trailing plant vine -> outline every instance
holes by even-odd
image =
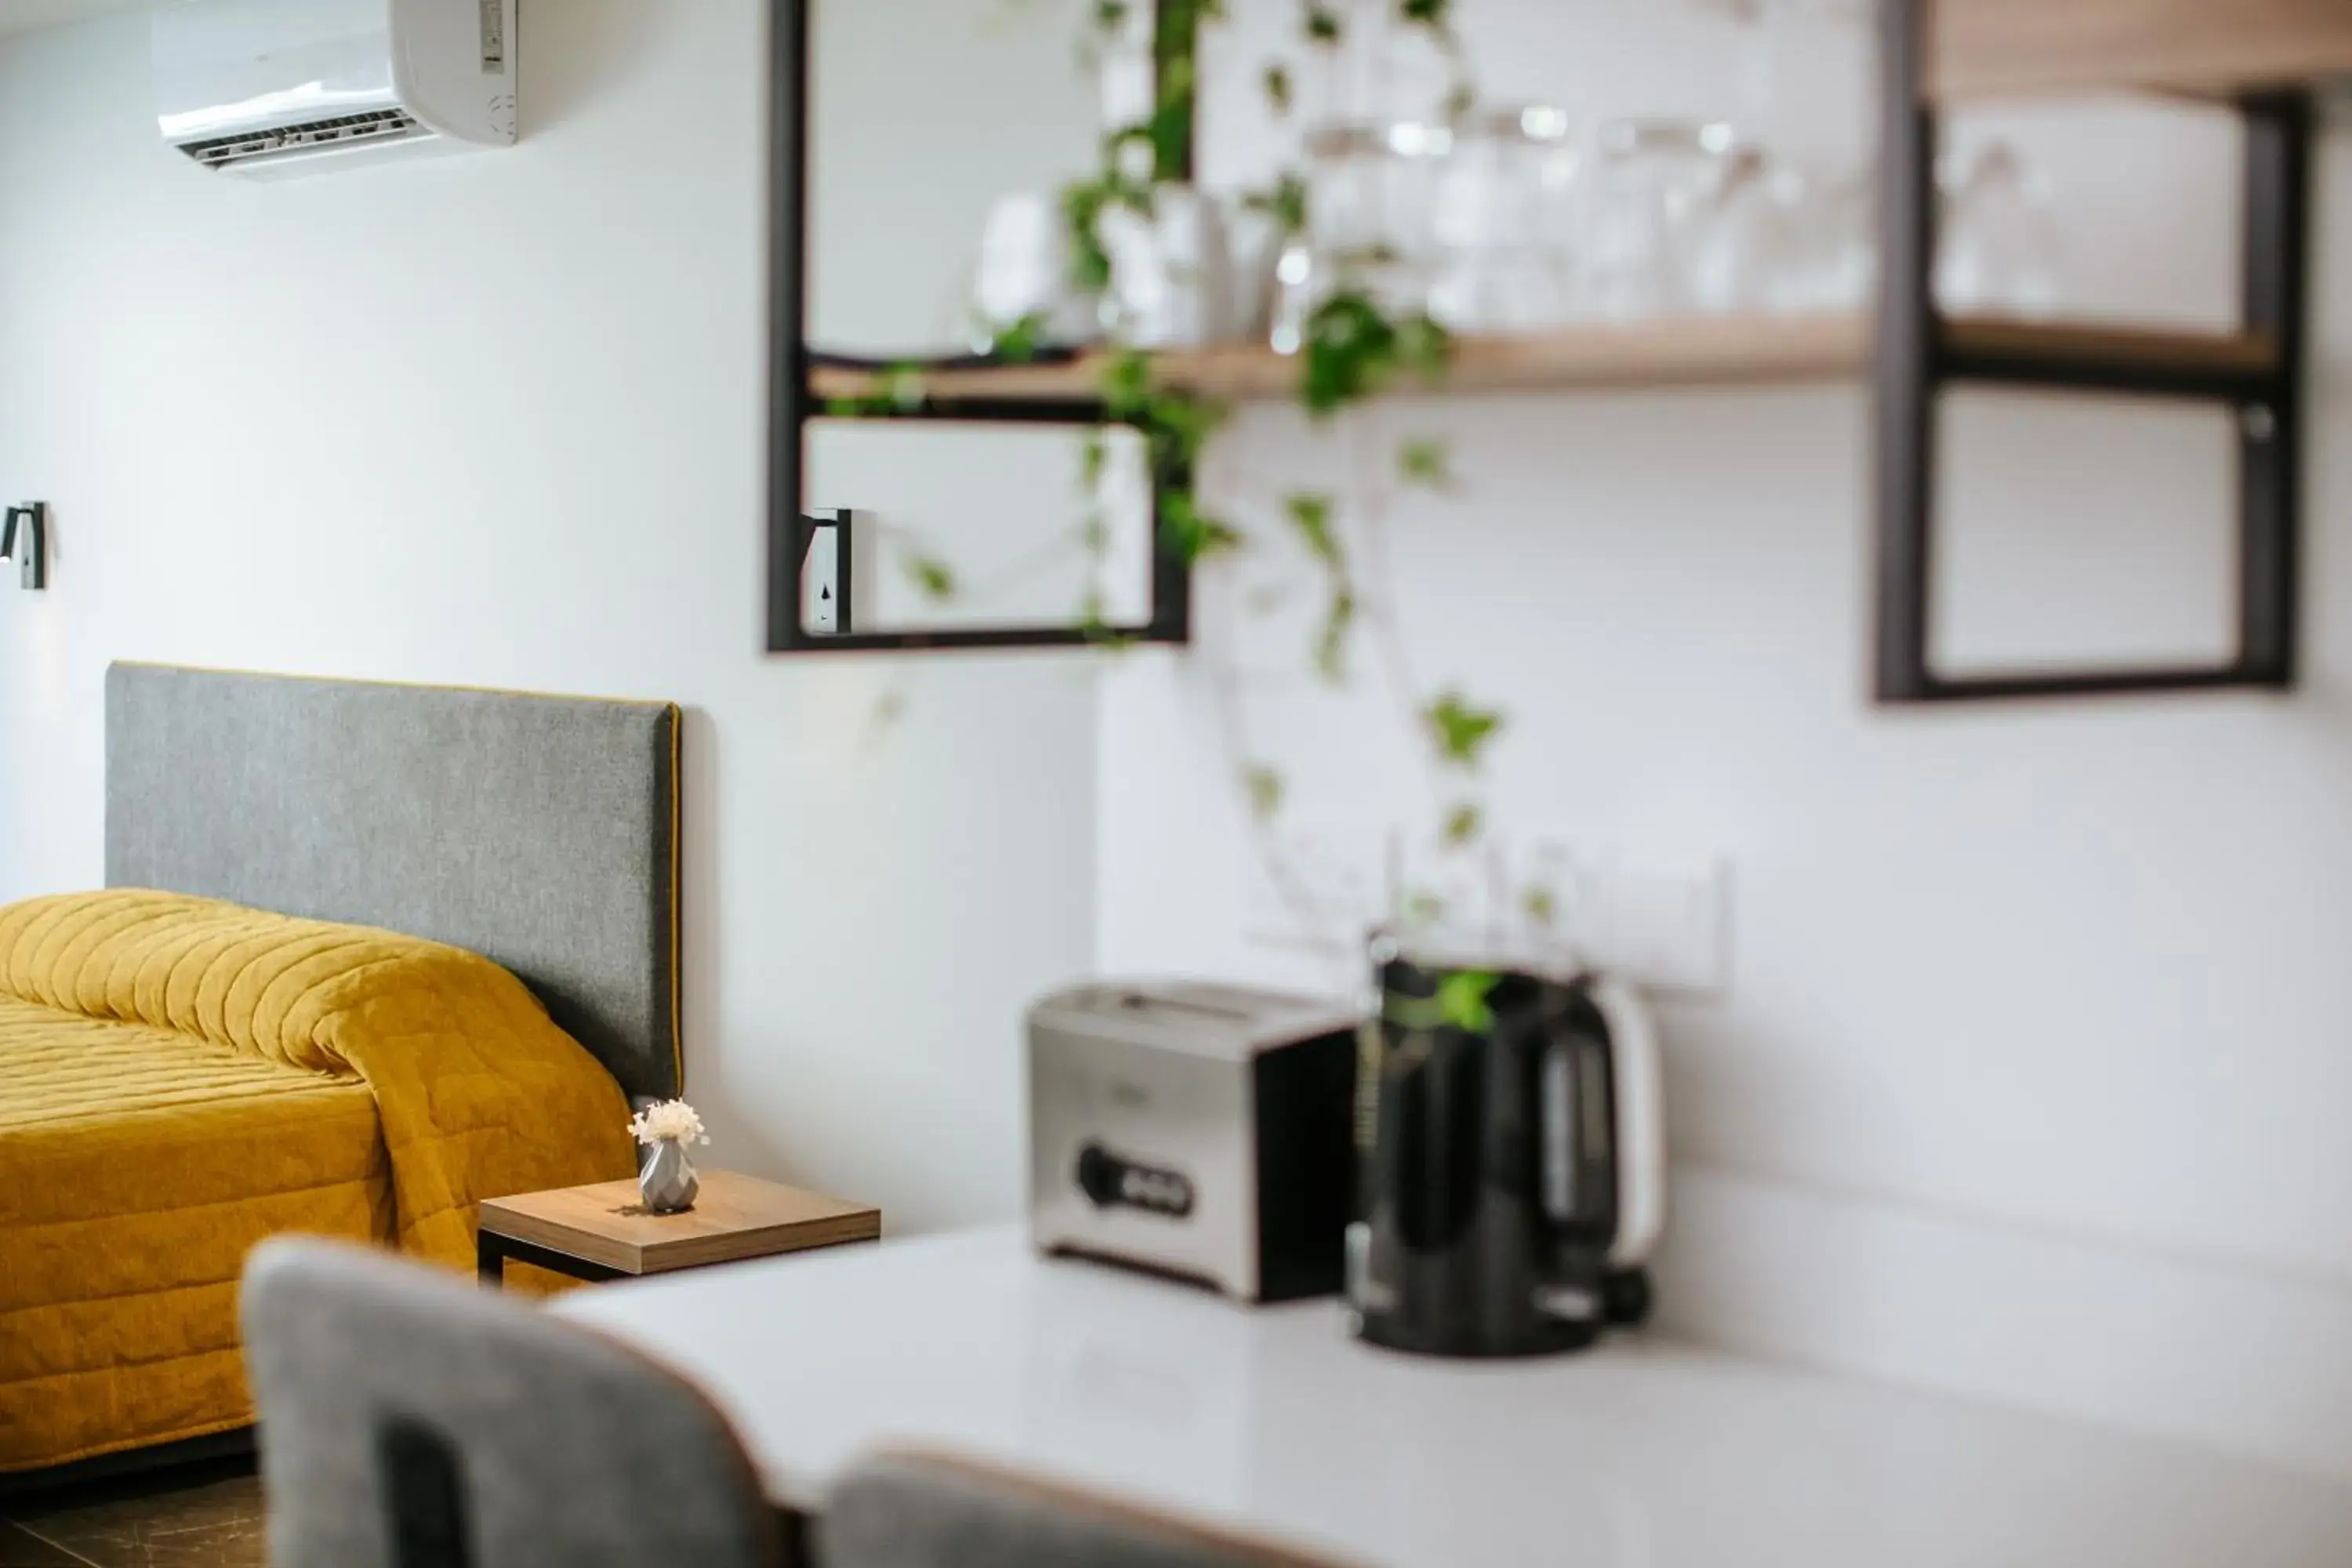
[[[1454,688],[1421,695],[1383,593],[1372,593],[1364,574],[1374,563],[1349,543],[1350,498],[1330,490],[1295,489],[1280,496],[1279,521],[1319,577],[1320,606],[1304,658],[1316,678],[1336,687],[1350,683],[1359,636],[1369,629],[1381,647],[1384,676],[1420,740],[1440,805],[1437,842],[1458,848],[1479,841],[1487,820],[1472,790],[1507,718]],[[1094,0],[1080,53],[1090,61],[1136,41],[1140,5],[1149,4],[1156,82],[1149,114],[1102,137],[1097,167],[1059,192],[1073,289],[1083,297],[1106,297],[1115,282],[1102,220],[1117,210],[1153,218],[1162,191],[1192,177],[1202,26],[1224,17],[1226,0]],[[1109,431],[1124,426],[1141,438],[1163,553],[1186,570],[1251,548],[1251,531],[1203,504],[1197,484],[1206,447],[1230,416],[1225,405],[1171,383],[1159,353],[1117,342],[1101,354],[1097,390],[1104,416],[1081,449],[1079,547],[1098,563],[1108,552]],[[1388,310],[1374,281],[1389,257],[1376,251],[1336,258],[1337,283],[1308,312],[1297,357],[1296,400],[1315,424],[1329,426],[1386,394],[1442,379],[1455,351],[1451,334],[1426,313]],[[1368,16],[1419,32],[1452,64],[1444,112],[1458,119],[1476,102],[1453,26],[1452,0],[1297,0],[1297,37],[1311,51],[1336,51]],[[1381,484],[1445,493],[1456,487],[1451,451],[1442,439],[1416,434],[1397,440],[1384,460],[1361,476],[1353,504],[1360,533],[1376,535]],[[1248,754],[1234,701],[1223,704],[1239,784],[1276,886],[1298,906],[1293,879],[1270,830],[1290,799],[1286,775],[1271,761]],[[1241,201],[1286,243],[1311,230],[1310,184],[1301,170],[1286,169]],[[908,414],[927,399],[920,367],[905,364],[880,372],[867,394],[831,404],[835,414]],[[1032,316],[992,333],[985,356],[1003,363],[1029,363],[1043,351],[1044,319]],[[963,586],[944,562],[910,547],[898,565],[926,600],[949,601]],[[1080,611],[1081,628],[1100,647],[1120,648],[1132,637],[1107,622],[1099,586],[1089,586]],[[1300,99],[1292,68],[1276,60],[1258,76],[1269,110],[1289,116]],[[1407,918],[1442,919],[1444,904],[1427,890],[1405,891]],[[1549,925],[1550,895],[1531,893],[1525,913]]]
[[[1297,357],[1297,401],[1316,423],[1328,424],[1412,379],[1428,384],[1443,377],[1455,346],[1445,328],[1423,312],[1392,313],[1371,281],[1386,255],[1339,257],[1339,284],[1308,312]],[[1160,0],[1154,39],[1160,84],[1150,125],[1119,129],[1105,139],[1101,169],[1065,193],[1076,286],[1094,289],[1108,283],[1093,226],[1111,201],[1150,216],[1160,184],[1189,175],[1201,24],[1223,14],[1220,0]],[[1247,532],[1203,511],[1193,486],[1202,447],[1226,412],[1178,391],[1160,389],[1152,354],[1122,348],[1106,364],[1103,390],[1107,416],[1141,427],[1152,444],[1152,472],[1162,533],[1171,552],[1187,565],[1249,545]],[[1422,734],[1442,798],[1439,841],[1455,847],[1476,842],[1486,828],[1484,808],[1461,791],[1505,726],[1504,716],[1452,689],[1418,700],[1391,616],[1382,614],[1375,633],[1389,646],[1388,676]],[[1343,524],[1344,499],[1328,490],[1295,489],[1282,496],[1279,517],[1321,580],[1321,605],[1306,657],[1318,678],[1337,687],[1352,680],[1351,653],[1372,605]],[[1399,25],[1422,30],[1454,66],[1445,111],[1459,117],[1475,102],[1452,25],[1451,0],[1375,0]],[[1242,202],[1287,244],[1310,231],[1310,184],[1301,170],[1286,169]],[[1450,450],[1441,439],[1413,435],[1398,442],[1387,468],[1395,484],[1442,492],[1454,486]],[[1248,756],[1234,718],[1227,732],[1252,817],[1265,828],[1278,817],[1289,794],[1282,773],[1268,760]],[[1310,50],[1335,51],[1347,37],[1349,17],[1336,0],[1300,0],[1298,35]],[[1264,66],[1259,79],[1270,110],[1288,116],[1298,100],[1291,68],[1277,61]],[[1129,25],[1123,0],[1100,0],[1095,18],[1108,42]],[[1271,832],[1260,835],[1277,887],[1292,882]],[[1433,894],[1408,893],[1408,915],[1443,917]],[[1148,143],[1154,151],[1151,184],[1140,184],[1133,149]],[[1100,463],[1089,463],[1087,489],[1099,511]]]

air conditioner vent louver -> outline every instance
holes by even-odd
[[[420,121],[403,109],[386,109],[349,115],[331,117],[267,131],[183,143],[180,149],[201,165],[218,167],[259,158],[327,148],[404,140],[425,132]]]
[[[198,168],[242,179],[274,180],[514,144],[517,136],[516,0],[174,0],[152,10],[150,28],[158,133]]]

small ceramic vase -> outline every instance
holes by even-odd
[[[651,1214],[665,1215],[685,1212],[692,1207],[698,1191],[698,1178],[683,1145],[676,1141],[663,1140],[654,1142],[642,1165],[638,1182],[645,1209]]]

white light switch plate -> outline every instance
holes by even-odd
[[[1728,861],[1717,856],[1680,866],[1611,854],[1585,854],[1557,839],[1533,839],[1507,850],[1512,896],[1524,913],[1528,890],[1541,888],[1550,898],[1553,929],[1583,962],[1657,992],[1717,997],[1727,991],[1730,978],[1731,870]]]

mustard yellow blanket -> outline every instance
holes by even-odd
[[[290,1228],[384,1240],[455,1268],[472,1266],[474,1205],[484,1196],[626,1176],[633,1169],[625,1099],[616,1084],[511,975],[478,955],[391,932],[295,920],[174,894],[115,890],[42,899],[0,909],[0,1471],[22,1469],[241,1426],[251,1419],[235,1346],[235,1280],[245,1250],[262,1236]]]

